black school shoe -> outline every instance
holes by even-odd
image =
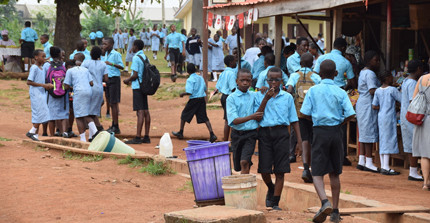
[[[366,171],[372,172],[375,173],[380,173],[381,171],[380,167],[379,169],[378,167],[377,170],[374,170],[369,168],[365,166],[364,166],[363,170]]]
[[[58,128],[54,134],[54,136],[59,137],[61,136],[60,131],[59,132]]]
[[[366,166],[358,164],[356,167],[356,169],[363,171],[364,171],[364,167]]]
[[[28,132],[26,134],[27,138],[28,137],[34,141],[41,141],[35,136],[36,134]]]
[[[343,219],[340,217],[340,213],[336,213],[332,212],[330,216],[330,221],[333,222],[338,223]]]
[[[72,131],[68,131],[67,133],[69,137],[69,138],[76,137],[78,136]]]
[[[176,82],[177,76],[176,74],[172,74],[170,78],[171,78],[172,82]]]
[[[302,180],[303,179],[305,183],[313,183],[313,180],[312,175],[310,171],[311,170],[303,170],[302,176]]]
[[[211,134],[210,137],[209,141],[212,143],[216,141],[217,140],[217,136],[215,134]]]
[[[417,178],[410,176],[408,176],[408,180],[411,181],[424,181],[423,178]]]
[[[381,168],[380,173],[383,175],[398,175],[401,173],[396,171],[395,171],[391,169],[387,170]]]
[[[142,138],[140,137],[136,137],[131,140],[125,141],[125,144],[142,144]]]
[[[107,131],[110,133],[121,134],[121,132],[119,128],[120,127],[115,126],[111,126]]]
[[[149,136],[145,135],[142,139],[142,143],[146,143],[147,144],[151,143],[150,138]]]
[[[313,222],[315,222],[320,223],[325,221],[328,215],[329,215],[333,212],[333,208],[330,202],[328,200],[320,209],[313,218]]]
[[[273,202],[272,202],[274,194],[273,192],[268,191],[266,195],[266,207],[272,207],[273,209]]]
[[[183,139],[184,138],[183,133],[179,131],[177,132],[172,131],[172,135],[173,135],[179,139]]]

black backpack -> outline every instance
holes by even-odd
[[[150,64],[147,58],[146,57],[145,61],[141,55],[137,55],[142,61],[144,64],[144,70],[142,76],[142,81],[141,83],[138,77],[137,79],[140,85],[140,89],[143,94],[146,95],[154,95],[156,92],[160,84],[160,73],[156,67],[156,66]]]

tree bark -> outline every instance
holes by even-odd
[[[56,0],[57,4],[57,16],[56,20],[55,33],[54,46],[58,46],[64,50],[66,54],[66,59],[72,53],[76,46],[76,42],[80,39],[80,32],[82,28],[80,21],[80,15],[82,11],[80,10],[79,5],[80,4],[79,0]]]

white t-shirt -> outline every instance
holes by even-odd
[[[322,38],[317,41],[317,44],[323,51],[324,47],[324,39]]]
[[[250,48],[245,51],[245,56],[244,54],[243,59],[247,61],[251,66],[252,67],[254,63],[258,58],[258,55],[261,51],[259,47],[254,47]]]

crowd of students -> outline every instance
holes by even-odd
[[[334,42],[332,52],[322,55],[315,55],[315,46],[310,47],[308,38],[299,37],[295,44],[284,42],[283,52],[274,52],[264,36],[257,34],[254,47],[247,49],[243,58],[238,58],[238,50],[243,50],[243,44],[237,45],[236,33],[233,29],[231,34],[224,42],[218,31],[213,37],[209,36],[210,71],[216,84],[216,93],[221,93],[221,103],[224,110],[224,142],[231,138],[231,147],[233,154],[234,169],[244,174],[249,173],[258,139],[258,171],[267,187],[266,206],[278,210],[285,174],[290,172],[290,163],[296,160],[296,148],[300,151],[304,168],[302,179],[307,183],[313,183],[321,202],[321,208],[314,217],[314,222],[323,222],[329,214],[330,220],[336,222],[340,221],[338,206],[340,190],[340,176],[343,165],[351,165],[346,156],[346,132],[345,123],[356,116],[359,130],[360,154],[357,169],[389,175],[400,174],[389,167],[389,156],[398,152],[395,102],[401,102],[401,125],[404,151],[409,154],[411,167],[408,179],[423,181],[417,170],[417,158],[423,155],[424,188],[428,188],[428,148],[411,148],[413,138],[413,127],[404,117],[408,105],[417,91],[417,81],[423,73],[423,64],[415,60],[408,62],[409,75],[402,84],[401,92],[393,86],[393,77],[389,72],[377,75],[379,67],[379,54],[373,51],[365,52],[364,67],[357,77],[353,64],[344,56],[348,49],[346,40],[339,37]],[[103,128],[98,119],[103,101],[103,82],[106,82],[107,103],[112,110],[112,125],[108,130],[119,134],[118,117],[121,89],[120,70],[124,69],[121,54],[114,49],[121,49],[121,29],[114,36],[102,39],[102,47],[95,46],[87,53],[85,40],[78,41],[76,50],[66,62],[61,49],[55,46],[49,48],[51,62],[46,62],[47,53],[37,49],[33,54],[37,63],[31,67],[28,82],[32,107],[32,127],[27,136],[37,141],[39,125],[45,123],[50,123],[50,135],[54,134],[55,125],[65,137],[69,137],[71,106],[77,121],[81,141],[86,141],[85,131],[88,126],[90,140]],[[133,88],[133,109],[137,115],[137,132],[135,138],[126,142],[132,144],[149,143],[150,116],[147,97],[140,90],[146,57],[144,53],[150,41],[154,60],[161,46],[166,47],[166,57],[171,67],[171,78],[174,83],[178,70],[186,60],[189,76],[186,82],[185,91],[180,97],[189,95],[189,100],[181,115],[180,129],[172,134],[180,139],[184,138],[184,126],[196,116],[197,123],[205,123],[209,131],[211,143],[217,140],[206,112],[206,87],[201,74],[201,40],[194,28],[187,38],[185,29],[177,34],[175,25],[171,25],[169,35],[164,34],[165,25],[159,32],[155,24],[152,31],[145,30],[140,34],[141,40],[135,40],[133,28],[129,30],[126,63],[131,62],[131,76],[122,82]],[[73,102],[69,105],[69,94],[57,95],[62,93],[58,86],[44,82],[53,70],[56,75],[64,71],[64,91],[73,88]],[[378,141],[380,146],[381,169],[373,164],[372,154],[373,145]],[[355,111],[346,90],[356,88],[360,94]],[[325,191],[323,177],[329,175],[332,192],[332,203],[328,201]],[[276,56],[283,58],[283,66],[275,67]],[[145,133],[143,138],[140,133],[145,122]],[[272,183],[271,174],[275,174],[276,180]],[[224,57],[223,49],[230,54]]]

